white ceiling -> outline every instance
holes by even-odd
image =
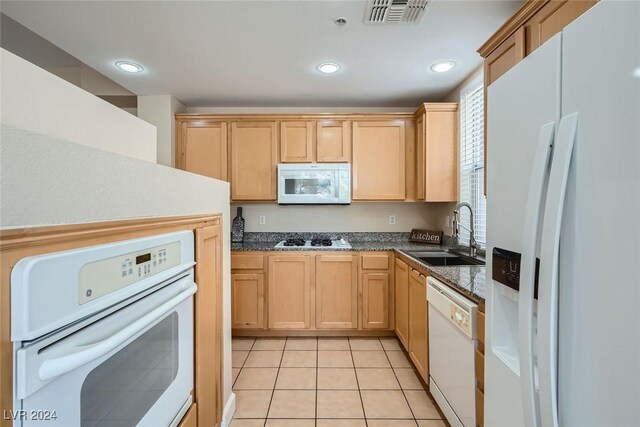
[[[2,12],[138,95],[171,94],[189,106],[266,107],[416,107],[420,102],[440,100],[482,63],[476,49],[521,5],[523,1],[432,1],[420,25],[363,24],[366,4],[365,0],[225,1],[3,1]],[[125,75],[114,67],[114,62],[121,59],[132,59],[146,69],[140,75]],[[453,60],[458,64],[451,72],[440,74],[429,71],[428,67],[438,60]],[[324,61],[339,62],[343,68],[334,75],[320,75],[314,67]],[[333,22],[336,17],[347,17],[348,25],[338,28]]]

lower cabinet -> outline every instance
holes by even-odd
[[[428,362],[428,322],[427,311],[426,288],[426,276],[411,268],[409,274],[409,354],[417,369],[426,383],[429,383]]]
[[[366,252],[351,251],[339,252],[306,252],[233,251],[231,257],[231,308],[232,328],[240,335],[267,333],[272,330],[318,330],[329,331],[370,330],[393,331],[395,322],[393,259],[393,253],[384,251]],[[408,278],[405,282],[405,300],[408,290]],[[402,324],[406,329],[409,319]]]
[[[403,346],[408,350],[409,346],[409,268],[407,264],[399,259],[395,259],[395,332]]]
[[[315,327],[319,329],[357,329],[358,325],[358,270],[357,257],[351,254],[343,255],[316,255],[316,280],[315,284],[316,314],[316,322]]]
[[[197,404],[193,403],[188,410],[180,422],[178,427],[197,427]]]
[[[268,311],[268,328],[273,329],[308,329],[311,325],[310,303],[312,255],[270,255],[268,259]]]
[[[362,272],[362,325],[363,329],[389,329],[389,272]]]
[[[262,329],[264,326],[264,274],[261,272],[257,273],[232,273],[231,278],[231,293],[232,303],[231,307],[232,321],[232,328],[241,329]]]

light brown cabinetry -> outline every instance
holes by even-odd
[[[178,121],[176,128],[176,167],[187,171],[217,179],[228,181],[228,160],[227,149],[228,141],[227,134],[228,126],[226,122],[195,121]]]
[[[362,291],[362,321],[363,329],[389,329],[389,290],[390,276],[389,272],[384,272],[363,272],[361,277]]]
[[[252,200],[276,200],[276,170],[278,159],[278,130],[275,122],[266,121],[264,122],[235,122],[231,124],[231,199],[235,201]]]
[[[216,425],[221,421],[223,410],[223,400],[222,378],[224,378],[222,355],[223,342],[222,289],[222,259],[223,249],[222,224],[218,224],[199,228],[195,230],[195,249],[196,255],[195,278],[198,285],[195,301],[194,341],[195,340],[194,374],[196,390],[197,418],[199,425]]]
[[[525,31],[522,26],[506,39],[494,50],[490,54],[486,56],[484,63],[484,74],[485,86],[488,86],[496,80],[525,57]]]
[[[197,420],[197,404],[193,403],[188,410],[180,422],[178,427],[198,427]]]
[[[426,288],[426,276],[411,268],[409,274],[409,355],[415,366],[425,382],[429,383],[428,366],[428,322],[427,311]]]
[[[262,329],[264,326],[264,273],[260,272],[256,273],[231,273],[231,293],[232,303],[231,307],[232,319],[232,328],[239,329]]]
[[[315,123],[311,121],[284,121],[280,123],[280,161],[283,163],[310,163],[314,161],[313,151],[314,141],[314,127]]]
[[[316,320],[315,325],[317,329],[358,329],[358,280],[357,257],[352,254],[332,254],[330,255],[319,255],[315,256],[316,264],[315,297],[316,301]]]
[[[558,33],[565,27],[598,2],[597,1],[587,0],[554,0],[546,2],[525,24],[526,54],[528,55],[554,35]]]
[[[308,255],[269,255],[268,260],[268,325],[270,329],[308,329],[311,325],[311,313],[310,296],[311,292],[312,256]]]
[[[407,264],[399,259],[395,259],[395,266],[395,331],[402,345],[408,350],[409,346],[409,268]]]
[[[342,163],[351,161],[351,146],[350,121],[318,121],[316,125],[316,161],[319,163]]]
[[[352,149],[353,153],[352,176],[353,200],[404,200],[406,195],[405,186],[405,121],[356,121],[352,123],[353,129]]]
[[[458,107],[458,103],[426,103],[417,111],[416,132],[416,199],[426,201],[435,202],[458,201],[458,195]]]

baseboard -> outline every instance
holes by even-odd
[[[222,419],[222,427],[229,427],[235,412],[236,402],[236,395],[232,392],[225,406]]]

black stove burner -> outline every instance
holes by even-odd
[[[328,236],[324,235],[317,235],[319,236],[314,236],[311,240],[311,246],[332,246],[332,242],[330,238]]]
[[[305,240],[301,238],[289,238],[285,240],[284,245],[285,246],[304,246],[305,244]]]

